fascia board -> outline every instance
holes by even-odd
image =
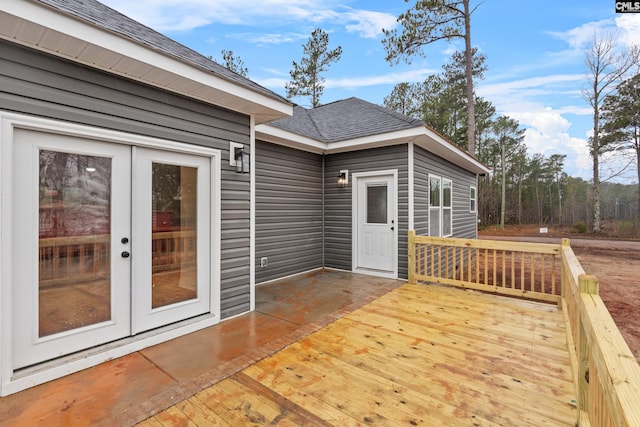
[[[306,151],[318,154],[324,154],[327,149],[327,144],[312,138],[307,137],[266,124],[261,124],[256,126],[256,139]]]
[[[429,128],[424,127],[424,137],[419,138],[415,141],[417,145],[445,159],[450,161],[454,164],[458,165],[469,171],[479,174],[489,174],[491,170],[474,158],[449,142],[443,137]]]
[[[178,86],[186,80],[192,82],[191,87],[196,88],[200,85],[211,88],[235,99],[235,102],[220,106],[248,114],[266,114],[271,120],[292,115],[293,105],[256,92],[175,58],[154,50],[118,34],[93,26],[88,23],[60,13],[48,7],[24,0],[3,1],[0,6],[0,37],[24,45],[97,68],[182,94]],[[122,69],[122,61],[131,61],[132,69],[140,69],[139,75],[120,72],[97,61],[91,62],[83,60],[79,54],[83,49],[74,48],[67,53],[62,49],[55,50],[48,49],[43,41],[36,39],[26,40],[18,38],[11,32],[20,26],[30,24],[44,31],[48,30],[68,38],[68,43],[60,43],[60,46],[75,45],[79,42],[85,43],[87,48],[96,47],[104,52],[96,57],[103,57],[115,54],[119,59],[112,62]],[[144,77],[158,74],[148,72],[149,66],[156,70],[160,70],[163,75],[153,79]],[[199,97],[204,101],[220,105],[219,99],[212,97]],[[196,98],[197,90],[184,94]],[[244,111],[238,110],[241,103]],[[162,80],[169,84],[157,83]]]
[[[389,145],[395,145],[409,142],[424,133],[422,126],[419,127],[367,136],[363,137],[329,143],[325,154],[330,154],[372,148]]]

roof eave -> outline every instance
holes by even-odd
[[[475,174],[481,175],[490,173],[489,169],[475,158],[449,142],[437,133],[422,125],[407,129],[329,143],[320,141],[304,136],[268,124],[264,124],[256,127],[256,138],[264,141],[320,154],[331,154],[402,144],[412,142],[432,153]]]
[[[456,146],[447,140],[435,131],[424,125],[422,134],[414,141],[417,145],[465,169],[478,175],[483,175],[491,173],[490,169],[467,152]]]
[[[51,8],[25,0],[14,0],[0,4],[0,38],[98,69],[134,80],[227,109],[255,117],[255,123],[263,123],[293,115],[293,106],[275,96],[271,97],[235,83],[174,57],[159,52],[130,39],[95,26],[89,23],[58,12]]]

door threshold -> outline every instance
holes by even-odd
[[[351,270],[355,273],[379,277],[394,279],[398,279],[398,275],[394,272],[383,270],[370,269],[358,267]]]
[[[208,314],[185,320],[133,336],[125,338],[68,355],[17,370],[12,372],[8,381],[2,384],[0,396],[6,396],[49,381],[56,379],[144,349],[214,325],[220,322],[219,316]]]

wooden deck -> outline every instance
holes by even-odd
[[[211,425],[316,425],[533,426],[574,426],[577,419],[575,389],[566,340],[566,330],[562,314],[555,305],[534,302],[435,285],[403,285],[283,349],[199,392],[141,423],[142,426]]]

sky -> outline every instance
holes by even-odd
[[[342,47],[342,57],[324,73],[325,87],[320,103],[325,104],[350,97],[356,97],[381,105],[397,83],[423,81],[431,74],[440,73],[454,51],[464,49],[463,41],[441,41],[424,47],[422,56],[414,56],[409,63],[390,64],[385,59],[382,29],[398,28],[396,18],[414,3],[399,0],[101,0],[105,4],[202,54],[223,63],[221,50],[230,50],[243,61],[250,79],[284,96],[293,61],[301,62],[303,49],[314,29],[320,28],[329,34],[329,48]],[[566,154],[565,170],[569,175],[587,180],[592,178],[592,162],[586,144],[592,128],[592,109],[582,97],[582,91],[587,87],[585,53],[596,34],[612,33],[621,47],[640,43],[640,14],[615,14],[615,1],[599,0],[538,1],[470,0],[474,10],[471,23],[472,44],[487,57],[485,79],[477,82],[476,93],[495,106],[498,114],[515,118],[526,131],[524,142],[530,154]],[[293,102],[306,107],[311,106],[308,98],[293,98]],[[617,181],[637,183],[637,178],[631,173]]]

